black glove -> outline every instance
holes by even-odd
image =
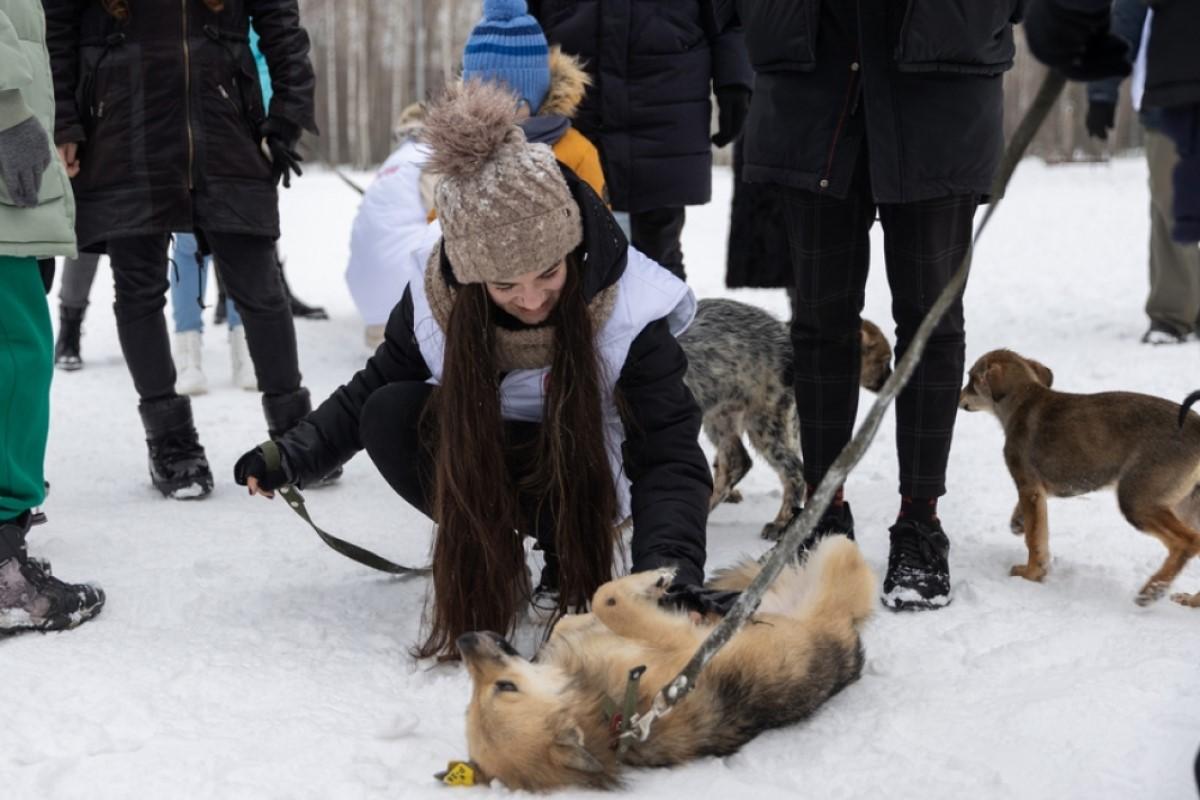
[[[263,125],[261,130],[263,151],[271,163],[274,183],[278,184],[282,178],[284,188],[290,188],[290,173],[294,172],[297,176],[303,175],[299,165],[303,160],[294,148],[299,138],[299,128],[288,121],[276,118],[270,118]]]
[[[296,483],[287,461],[286,455],[280,450],[280,464],[279,469],[272,471],[268,470],[266,460],[261,447],[256,447],[239,458],[234,467],[234,477],[237,484],[245,486],[248,482],[248,478],[252,476],[256,478],[260,488],[270,491],[274,491],[285,485]]]
[[[1024,22],[1027,42],[1034,55],[1045,64],[1060,71],[1071,80],[1090,81],[1108,77],[1129,75],[1131,69],[1127,43],[1109,31],[1110,15],[1108,2],[1101,4],[1094,10],[1077,10],[1060,6],[1060,0],[1032,0],[1027,9]]]
[[[724,147],[736,138],[744,124],[749,112],[751,96],[750,90],[742,86],[735,86],[720,87],[715,90],[718,108],[718,130],[711,140],[716,147]]]
[[[1103,140],[1107,140],[1107,134],[1115,125],[1115,103],[1101,100],[1091,100],[1088,106],[1085,123],[1088,134],[1093,137]]]
[[[692,584],[673,584],[660,599],[660,604],[705,614],[713,613],[724,616],[740,596],[741,592],[716,590]]]
[[[51,161],[51,145],[45,130],[35,117],[31,117],[10,128],[0,131],[0,178],[16,207],[29,208],[37,205],[43,175]]]

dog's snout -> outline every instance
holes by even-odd
[[[487,657],[498,658],[502,656],[515,656],[519,655],[515,648],[500,635],[490,631],[475,631],[462,634],[456,641],[456,645],[459,652],[464,658],[477,657]]]

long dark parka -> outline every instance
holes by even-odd
[[[78,210],[77,231],[80,248],[100,252],[109,238],[197,230],[279,237],[277,194],[270,164],[260,145],[266,121],[297,136],[303,128],[314,132],[314,74],[309,58],[309,39],[300,22],[297,0],[44,0],[56,99],[56,144],[78,143],[81,171],[72,181]],[[268,62],[274,94],[266,110],[248,38],[251,17]]]
[[[513,481],[499,399],[500,374],[494,369],[495,310],[482,283],[460,286],[447,329],[443,380],[428,406],[437,421],[437,450],[435,456],[434,516],[438,523],[432,562],[434,591],[429,637],[417,652],[422,657],[458,658],[454,643],[460,634],[474,630],[511,631],[530,593],[521,534],[530,532],[534,520],[522,518],[517,492],[539,498],[555,521],[554,539],[560,564],[559,611],[586,605],[597,588],[612,577],[618,504],[606,450],[594,330],[581,287],[580,260],[569,256],[567,281],[551,320],[555,332],[550,376],[534,469],[518,483]]]

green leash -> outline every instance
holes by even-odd
[[[304,498],[296,487],[290,484],[286,484],[277,490],[291,509],[307,523],[329,547],[354,561],[382,572],[404,576],[422,576],[430,574],[430,567],[414,568],[394,563],[366,549],[328,533],[314,523],[307,511]],[[281,471],[281,457],[278,447],[274,441],[267,441],[261,445],[268,472]]]

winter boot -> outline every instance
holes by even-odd
[[[54,362],[56,367],[65,371],[76,371],[83,367],[81,356],[81,329],[85,312],[85,308],[73,308],[60,306],[60,326],[55,345],[54,356]]]
[[[99,614],[105,601],[105,594],[100,588],[87,584],[71,585],[51,576],[45,563],[28,557],[25,548],[25,538],[29,525],[29,513],[0,524],[0,636],[28,630],[49,631],[73,628]]]
[[[939,608],[949,604],[951,595],[948,561],[949,541],[939,521],[935,519],[929,522],[912,518],[901,518],[890,530],[890,550],[887,571],[883,585],[882,603],[893,610],[918,610]]]
[[[303,388],[285,395],[263,395],[262,401],[270,440],[278,439],[290,429],[312,410],[310,393],[307,389]],[[339,465],[322,478],[305,483],[306,488],[318,488],[336,481],[343,473],[343,468]]]
[[[327,320],[329,316],[323,307],[311,306],[298,299],[292,292],[286,278],[284,270],[284,260],[279,256],[277,251],[277,261],[279,265],[280,275],[284,290],[289,300],[292,316],[296,318],[303,318],[317,320]]]
[[[849,502],[844,501],[840,504],[834,503],[829,506],[808,536],[798,547],[798,556],[803,557],[825,538],[832,535],[845,535],[851,540],[855,539],[854,526],[854,521]]]
[[[176,391],[182,394],[192,396],[207,393],[207,380],[202,368],[202,353],[203,343],[201,331],[185,331],[174,334],[174,351],[173,355],[177,370],[176,383]]]
[[[165,496],[181,500],[202,498],[210,493],[213,487],[213,477],[203,448],[199,443],[193,420],[189,397],[177,396],[160,400],[141,402],[139,409],[147,436],[150,477],[155,487]]]
[[[248,349],[244,327],[238,326],[229,328],[230,359],[234,386],[250,391],[258,391],[258,384],[253,363]]]

